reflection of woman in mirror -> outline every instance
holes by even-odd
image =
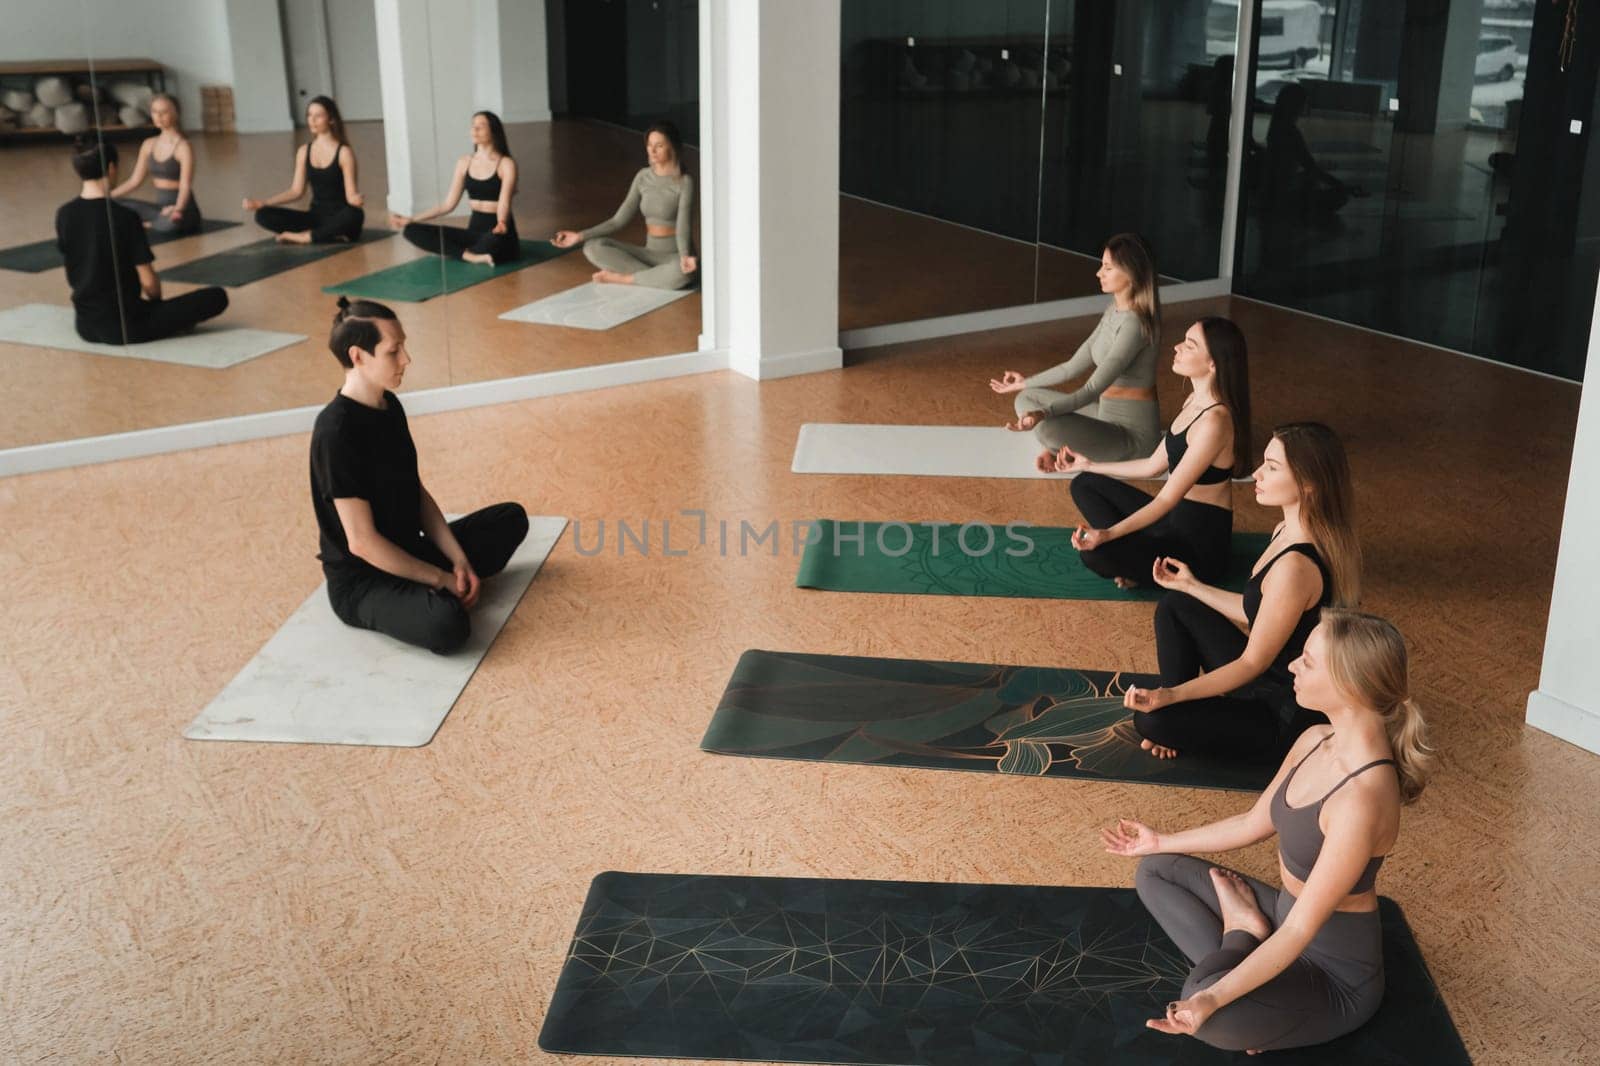
[[[517,166],[509,151],[504,127],[499,117],[490,111],[475,112],[470,130],[474,151],[458,159],[448,193],[441,203],[412,217],[391,212],[390,225],[403,229],[404,238],[424,251],[491,266],[520,259],[521,250],[510,206],[516,191]],[[453,212],[464,193],[472,210],[467,229],[424,224],[426,220]]]
[[[364,222],[363,198],[358,189],[356,156],[346,140],[342,120],[335,102],[326,96],[316,96],[307,104],[306,121],[313,140],[297,149],[291,186],[264,201],[245,197],[242,208],[255,212],[256,224],[276,233],[279,242],[307,244],[357,240]],[[309,212],[277,206],[297,201],[304,195],[309,184],[311,195]]]
[[[585,256],[599,269],[592,277],[597,282],[632,284],[661,289],[681,289],[688,285],[697,268],[697,257],[692,254],[691,221],[694,181],[682,165],[681,140],[674,124],[663,121],[651,126],[645,139],[649,165],[636,174],[625,199],[612,219],[582,231],[561,230],[553,237],[553,244],[564,249],[583,242]],[[647,242],[644,246],[628,244],[608,238],[642,211],[646,222]]]
[[[1344,448],[1331,429],[1319,423],[1295,423],[1277,427],[1253,476],[1257,503],[1282,509],[1283,519],[1255,564],[1242,594],[1201,582],[1184,560],[1156,558],[1151,577],[1168,592],[1156,607],[1154,626],[1162,688],[1128,688],[1124,699],[1147,752],[1164,759],[1184,752],[1242,763],[1275,761],[1308,726],[1324,720],[1296,704],[1289,663],[1298,658],[1323,606],[1352,607],[1359,599],[1361,555],[1354,529],[1351,478]]]
[[[1306,89],[1298,83],[1289,83],[1282,88],[1275,100],[1266,140],[1264,181],[1261,194],[1267,208],[1304,217],[1331,220],[1350,198],[1366,195],[1365,191],[1342,182],[1317,163],[1298,125],[1307,107]]]
[[[1086,523],[1075,531],[1072,542],[1087,568],[1125,588],[1149,582],[1155,558],[1172,555],[1189,563],[1201,581],[1221,582],[1231,555],[1232,510],[1231,477],[1248,474],[1251,458],[1247,347],[1242,331],[1228,318],[1208,316],[1192,325],[1174,349],[1173,370],[1188,381],[1193,390],[1162,440],[1148,457],[1119,463],[1097,463],[1064,447],[1058,456],[1057,471],[1078,473],[1070,492]],[[1119,478],[1152,479],[1166,474],[1168,479],[1154,498]]]
[[[131,174],[109,194],[135,212],[147,227],[159,233],[186,234],[199,231],[201,214],[193,192],[195,165],[192,146],[180,128],[178,106],[173,96],[159,92],[151,98],[150,117],[159,132],[142,143]],[[124,199],[143,184],[148,174],[157,193],[155,202]]]
[[[1169,834],[1127,818],[1101,831],[1106,848],[1113,854],[1141,858],[1136,876],[1137,895],[1193,965],[1177,1000],[1147,1026],[1172,1035],[1189,1035],[1218,1048],[1252,1053],[1320,1044],[1355,1030],[1377,1014],[1384,992],[1384,953],[1375,883],[1379,868],[1397,843],[1403,808],[1423,792],[1433,762],[1422,714],[1409,695],[1408,662],[1403,638],[1388,621],[1359,611],[1325,611],[1292,669],[1297,699],[1324,714],[1331,727],[1307,730],[1286,754],[1274,778],[1249,810],[1200,827]],[[1241,849],[1276,836],[1281,889],[1196,857]]]
[[[1040,471],[1053,472],[1062,448],[1104,463],[1148,457],[1162,436],[1155,388],[1160,312],[1153,257],[1145,240],[1132,233],[1115,235],[1105,243],[1097,276],[1102,290],[1115,298],[1093,331],[1068,361],[1029,377],[1009,370],[989,384],[997,394],[1017,393],[1014,408],[1018,418],[1006,428],[1018,431],[1032,430],[1044,449],[1037,461]],[[1088,373],[1087,381],[1068,394],[1049,388]]]
[[[57,246],[63,258],[74,307],[76,332],[86,341],[109,344],[135,344],[157,340],[180,333],[222,313],[228,305],[227,293],[219,287],[202,288],[165,300],[144,226],[136,213],[110,199],[110,190],[116,185],[118,154],[115,145],[81,137],[73,147],[72,166],[82,183],[79,195],[59,208],[56,215]]]

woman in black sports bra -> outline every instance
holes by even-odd
[[[1143,904],[1193,964],[1179,999],[1146,1026],[1229,1050],[1265,1051],[1321,1044],[1359,1028],[1377,1012],[1384,994],[1384,961],[1375,880],[1379,868],[1398,840],[1402,806],[1415,802],[1425,787],[1431,756],[1422,715],[1410,698],[1405,641],[1388,621],[1362,612],[1327,609],[1292,667],[1297,700],[1325,715],[1332,728],[1307,731],[1288,752],[1270,785],[1247,812],[1187,831],[1167,835],[1131,819],[1101,831],[1104,845],[1113,854],[1141,857],[1135,884]],[[1282,889],[1192,856],[1247,847],[1277,835]]]
[[[492,112],[481,111],[473,115],[471,131],[474,151],[458,159],[449,191],[438,205],[414,216],[390,213],[390,225],[403,229],[403,236],[416,247],[431,253],[491,266],[520,259],[521,248],[510,206],[516,191],[517,166],[511,155],[501,119]],[[453,212],[464,193],[472,212],[466,229],[425,224],[425,220]]]
[[[1077,473],[1070,490],[1086,524],[1079,526],[1071,540],[1087,568],[1125,588],[1148,582],[1155,558],[1172,555],[1187,561],[1201,581],[1221,581],[1230,557],[1232,522],[1231,477],[1245,474],[1251,450],[1246,342],[1241,331],[1228,318],[1209,316],[1192,325],[1174,349],[1173,370],[1190,381],[1192,392],[1169,430],[1148,458],[1115,462],[1096,462],[1063,446],[1058,455],[1057,471]],[[1167,481],[1154,497],[1118,479],[1152,479],[1167,473]]]
[[[306,120],[313,139],[296,151],[292,185],[264,201],[245,197],[243,210],[255,212],[256,224],[277,234],[277,240],[286,243],[325,243],[357,240],[364,222],[364,199],[358,188],[356,158],[345,137],[342,120],[335,102],[326,96],[315,96],[307,105]],[[311,209],[304,211],[277,206],[298,200],[310,185]]]
[[[1343,446],[1331,429],[1319,423],[1294,423],[1277,428],[1253,477],[1257,502],[1282,509],[1283,519],[1256,565],[1242,595],[1201,582],[1186,563],[1166,556],[1155,560],[1151,576],[1168,591],[1155,609],[1155,633],[1162,688],[1130,688],[1124,698],[1146,750],[1161,758],[1187,752],[1237,761],[1265,762],[1277,759],[1307,727],[1325,719],[1296,705],[1288,664],[1298,656],[1322,606],[1352,606],[1359,600],[1360,553],[1354,532],[1349,469]]]

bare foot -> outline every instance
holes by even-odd
[[[1217,894],[1222,916],[1224,933],[1237,930],[1246,932],[1263,942],[1271,933],[1270,923],[1260,909],[1253,892],[1238,874],[1218,868],[1211,868],[1210,875]]]
[[[592,280],[598,283],[631,284],[635,281],[632,274],[623,274],[609,270],[602,269],[592,274]]]
[[[276,235],[275,240],[280,243],[307,244],[311,244],[311,236],[309,232],[281,232]]]
[[[1145,738],[1141,743],[1141,748],[1157,758],[1162,759],[1171,759],[1177,757],[1178,752],[1172,748],[1156,744]]]
[[[1124,577],[1118,576],[1113,579],[1115,584],[1119,589],[1128,590],[1136,589],[1141,587],[1143,583]]]
[[[494,266],[495,264],[492,256],[485,253],[473,253],[469,251],[463,251],[461,256],[462,260],[468,262],[476,264]]]

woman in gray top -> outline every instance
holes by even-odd
[[[1102,291],[1114,296],[1114,305],[1106,310],[1096,328],[1068,361],[1029,377],[1011,370],[989,383],[997,394],[1015,393],[1016,421],[1006,425],[1014,431],[1032,430],[1045,449],[1038,458],[1039,470],[1055,471],[1057,456],[1064,446],[1097,462],[1122,461],[1151,455],[1162,434],[1155,387],[1160,324],[1160,308],[1153,257],[1145,241],[1133,233],[1115,235],[1106,242],[1097,274]],[[1050,389],[1087,373],[1089,378],[1071,393]]]
[[[681,142],[676,127],[668,121],[652,124],[645,138],[649,165],[636,174],[623,203],[611,219],[582,231],[561,230],[551,242],[564,249],[583,242],[585,255],[598,269],[592,278],[597,282],[628,284],[673,290],[686,287],[697,269],[697,258],[692,252],[691,225],[694,182],[681,164]],[[646,222],[647,242],[642,246],[609,239],[609,235],[621,229],[642,211]]]
[[[184,234],[199,232],[201,213],[193,191],[195,164],[192,146],[180,128],[177,101],[167,93],[158,93],[151,98],[150,115],[159,132],[142,143],[131,174],[110,193],[111,197],[137,213],[146,227],[157,233]],[[148,175],[157,193],[155,202],[123,199],[142,185]]]

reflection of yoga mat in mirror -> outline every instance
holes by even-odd
[[[73,308],[39,304],[29,304],[0,311],[0,341],[123,358],[151,360],[205,369],[224,369],[306,340],[306,335],[205,324],[189,333],[159,340],[123,346],[84,341],[75,330]]]
[[[806,423],[801,427],[791,468],[794,473],[1065,479],[1071,475],[1040,473],[1034,465],[1043,448],[1031,432],[1013,432],[999,427]]]
[[[463,650],[442,657],[371,631],[348,627],[333,614],[325,586],[319,587],[247,665],[183,732],[188,739],[418,747],[431,740],[564,530],[567,520],[559,517],[530,517],[530,530],[503,572],[483,582],[480,603],[472,610],[472,636]]]
[[[543,1051],[608,1056],[921,1066],[1098,1066],[1107,1063],[1227,1066],[1245,1057],[1144,1026],[1178,998],[1191,965],[1129,888],[1050,887],[607,872],[593,879],[538,1039]],[[1376,1016],[1358,1030],[1325,1045],[1271,1053],[1270,1062],[1301,1066],[1422,1063],[1461,1066],[1470,1060],[1399,906],[1385,896],[1378,903],[1387,991]]]
[[[634,285],[604,284],[591,282],[524,305],[500,315],[501,319],[520,322],[600,331],[609,329],[660,308],[691,294],[691,289],[663,290]]]
[[[51,239],[0,250],[0,269],[24,272],[37,273],[61,267],[63,260],[55,240]],[[202,234],[237,227],[238,222],[208,219],[203,219],[197,232],[169,233],[151,229],[146,230],[147,242],[153,246]]]
[[[465,262],[457,258],[429,256],[323,287],[323,292],[381,301],[420,302],[528,268],[565,254],[571,249],[558,249],[548,241],[519,241],[523,254],[519,260],[493,266]]]
[[[1058,599],[1126,600],[1156,601],[1164,591],[1153,584],[1125,590],[1087,569],[1071,542],[1072,528],[980,523],[880,523],[819,519],[808,535],[795,582],[797,587],[830,591]],[[1233,551],[1223,587],[1242,591],[1253,565],[1268,541],[1267,534],[1233,533]]]
[[[359,241],[304,245],[280,243],[270,237],[184,263],[168,269],[157,267],[162,279],[196,284],[240,287],[340,253],[356,246],[395,236],[394,231],[381,229],[363,230]]]
[[[742,655],[700,744],[702,750],[734,756],[1128,782],[1258,792],[1270,782],[1272,767],[1231,764],[1189,756],[1163,761],[1143,751],[1122,698],[1127,686],[1160,684],[1153,676],[1100,671],[789,653],[748,650]]]

